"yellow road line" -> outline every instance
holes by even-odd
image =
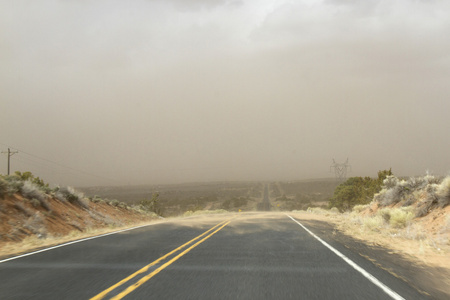
[[[116,296],[110,299],[113,300],[119,300],[126,296],[127,295],[132,292],[147,281],[171,264],[187,253],[194,248],[206,240],[226,226],[232,221],[228,221],[228,222],[224,224],[213,232],[184,251],[151,273],[142,278],[137,282],[134,284],[130,286],[125,290]]]
[[[134,273],[112,286],[95,296],[89,299],[92,300],[99,300],[104,298],[108,293],[130,280],[138,275],[147,271],[152,266],[156,264],[165,259],[171,255],[182,249],[195,241],[199,239],[203,236],[214,230],[216,228],[228,221],[223,221],[191,240],[182,245],[149,264]],[[229,220],[227,224],[230,222]]]

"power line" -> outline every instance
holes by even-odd
[[[89,172],[71,167],[39,156],[32,154],[22,150],[15,147],[11,147],[8,145],[1,143],[0,144],[8,147],[17,150],[13,153],[17,153],[19,150],[21,154],[22,153],[41,160],[55,165],[66,169],[93,177],[109,181],[120,182],[117,180],[106,177],[93,174]],[[8,176],[9,174],[9,166],[8,168]]]

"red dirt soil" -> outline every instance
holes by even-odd
[[[19,193],[12,196],[5,196],[5,198],[0,200],[0,256],[5,255],[5,248],[8,248],[7,253],[11,255],[11,250],[16,244],[20,249],[19,245],[23,240],[32,237],[36,237],[41,240],[65,237],[75,232],[84,233],[104,228],[116,228],[150,221],[156,218],[143,213],[138,212],[134,210],[110,205],[106,203],[100,203],[86,202],[86,207],[49,197],[45,203],[49,204],[44,207],[24,198]]]

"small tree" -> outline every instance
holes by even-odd
[[[159,201],[159,194],[160,193],[156,192],[152,194],[152,198],[150,200],[146,198],[146,199],[141,200],[140,204],[141,206],[144,210],[153,212],[159,215],[161,214],[161,209]]]
[[[341,211],[350,210],[356,205],[367,204],[373,200],[374,195],[380,191],[384,180],[387,176],[392,175],[391,169],[378,172],[378,178],[364,177],[352,177],[340,185],[335,189],[333,197],[329,201],[328,208],[335,207]]]
[[[49,185],[44,182],[43,180],[38,177],[35,177],[32,173],[28,171],[21,173],[20,171],[16,171],[15,174],[18,177],[22,180],[25,181],[30,181],[35,184],[42,188],[49,188]]]

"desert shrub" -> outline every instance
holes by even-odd
[[[437,186],[436,184],[432,184],[427,186],[426,191],[426,198],[419,202],[415,212],[415,217],[422,217],[428,214],[428,213],[432,208],[433,206],[437,204],[438,198],[436,194]]]
[[[336,213],[334,214],[339,213],[339,211],[336,207],[332,207],[330,210],[331,213]]]
[[[387,177],[383,182],[383,187],[380,192],[374,195],[374,199],[380,203],[380,204],[385,206],[397,203],[401,201],[403,196],[408,193],[411,189],[409,187],[408,182],[404,180],[400,180],[392,175]]]
[[[441,179],[427,173],[424,177],[412,177],[406,180],[401,180],[393,176],[388,176],[383,182],[383,187],[381,191],[374,196],[374,200],[385,206],[398,203],[402,201],[404,207],[409,206],[421,200],[416,211],[416,217],[420,217],[426,215],[431,207],[436,204],[438,204],[442,207],[446,206],[450,201],[450,180],[445,179],[441,183]]]
[[[162,208],[159,200],[159,194],[160,193],[156,192],[152,194],[152,198],[151,199],[147,199],[147,198],[140,201],[140,205],[142,210],[149,212],[153,212],[157,214],[157,215],[161,215]]]
[[[86,209],[89,209],[88,202],[87,204],[88,199],[85,199],[83,194],[82,193],[78,193],[71,187],[61,187],[55,195],[56,198],[61,201],[67,201],[73,204],[78,205]]]
[[[404,207],[400,208],[385,208],[381,209],[377,212],[377,216],[381,218],[384,222],[395,228],[402,228],[406,226],[412,219],[414,215],[411,208],[407,208]]]
[[[64,194],[58,191],[58,192],[55,193],[54,197],[58,200],[62,202],[67,202],[67,200],[64,195]]]
[[[27,216],[29,216],[33,215],[33,212],[29,209],[20,201],[16,201],[13,206],[15,208],[20,212],[21,212]]]
[[[354,211],[358,213],[359,213],[367,208],[370,205],[365,204],[367,205],[355,205],[352,209],[352,211]]]
[[[38,199],[32,198],[34,199],[30,199],[30,203],[35,207],[41,206],[40,205],[40,201]]]
[[[44,220],[39,212],[36,212],[36,213],[29,217],[25,223],[24,223],[23,227],[29,230],[35,234],[40,238],[45,238],[47,234],[46,228],[45,228],[44,224]]]
[[[236,211],[243,207],[243,206],[247,205],[248,201],[248,197],[231,197],[233,198],[226,199],[222,202],[221,209],[228,210],[232,210]]]
[[[6,181],[2,178],[0,176],[0,198],[3,198],[6,194],[8,190],[8,185]]]
[[[425,176],[423,178],[427,184],[439,184],[441,181],[441,179],[433,175],[428,172],[427,172]]]
[[[26,198],[31,199],[36,199],[40,201],[40,202],[44,201],[47,197],[44,192],[42,192],[38,186],[30,181],[25,181],[20,189],[20,193]]]
[[[380,191],[385,179],[390,177],[392,174],[391,170],[378,171],[378,178],[364,177],[352,177],[340,185],[335,189],[333,197],[329,201],[328,207],[335,207],[342,211],[350,210],[356,205],[363,205],[371,202],[375,194]]]
[[[316,207],[308,207],[307,210],[308,213],[319,214],[327,214],[329,211],[322,208]]]
[[[382,208],[384,209],[380,209],[377,213],[377,215],[381,217],[386,223],[389,223],[391,218],[391,210],[388,208]]]
[[[92,201],[94,203],[103,203],[104,201],[102,198],[96,195],[92,198],[91,202]]]
[[[38,177],[36,177],[30,172],[25,172],[21,173],[20,171],[16,171],[15,174],[16,177],[20,178],[23,182],[29,181],[39,187],[39,189],[46,193],[52,192],[51,191],[51,189],[48,184],[46,184],[43,180]]]
[[[25,198],[29,199],[33,206],[36,207],[41,206],[48,211],[52,210],[51,209],[48,202],[47,201],[47,196],[41,189],[41,188],[34,183],[30,181],[25,181],[22,186],[20,192]]]
[[[110,201],[109,204],[110,205],[115,207],[119,206],[120,202],[116,199],[114,199]]]
[[[385,223],[385,220],[379,215],[377,215],[377,216],[365,218],[363,219],[363,223],[364,227],[372,231],[375,231],[382,227]]]
[[[19,177],[13,175],[11,176],[5,176],[4,179],[6,181],[7,185],[7,191],[8,195],[12,196],[13,195],[16,193],[19,193],[24,183]]]
[[[420,197],[420,193],[418,193],[417,191],[411,194],[406,197],[405,198],[405,202],[404,200],[403,206],[406,207],[411,205],[415,203]]]
[[[414,216],[414,214],[409,210],[402,208],[398,209],[392,209],[390,215],[390,225],[395,228],[404,228],[411,221]]]
[[[425,216],[427,214],[428,214],[431,203],[422,203],[422,205],[417,207],[415,213],[415,217],[417,217],[417,218]]]
[[[447,176],[436,189],[436,194],[438,197],[438,203],[440,207],[444,207],[450,204],[450,176]]]

